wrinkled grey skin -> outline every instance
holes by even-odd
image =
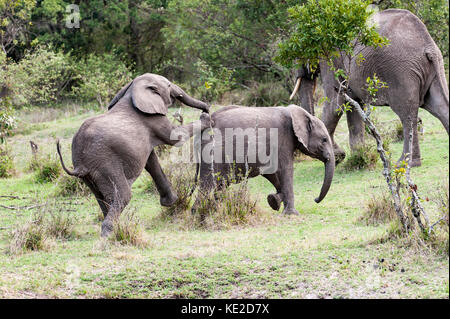
[[[366,82],[367,77],[373,77],[374,73],[383,81],[387,83],[388,87],[379,91],[374,105],[385,106],[390,106],[400,119],[403,125],[404,145],[401,161],[408,152],[409,147],[411,120],[413,127],[413,145],[411,166],[421,166],[421,158],[417,131],[418,111],[419,107],[424,108],[440,120],[448,133],[449,129],[449,92],[444,70],[444,64],[441,52],[429,34],[424,24],[414,15],[407,10],[390,9],[374,15],[374,20],[379,26],[378,30],[380,34],[390,40],[390,45],[382,48],[360,48],[365,60],[359,67],[352,61],[350,75],[350,96],[358,102],[367,101]],[[319,68],[323,87],[328,100],[324,106],[322,119],[334,141],[334,132],[341,115],[336,112],[337,106],[344,102],[343,98],[337,94],[336,89],[338,84],[326,62],[321,62]],[[298,92],[302,106],[314,115],[313,106],[313,89],[317,76],[314,76],[303,67],[298,73],[301,78],[301,86]],[[350,147],[354,149],[364,143],[364,122],[357,112],[347,112],[347,120],[349,131]],[[341,162],[345,157],[345,152],[334,142],[336,160]],[[339,68],[342,64],[342,60],[336,60]]]
[[[274,185],[277,192],[268,196],[268,203],[275,210],[279,210],[282,201],[284,205],[283,214],[299,214],[294,205],[293,176],[293,163],[294,151],[298,149],[305,154],[320,160],[325,163],[325,176],[319,197],[314,200],[318,203],[326,196],[329,189],[334,175],[335,161],[331,140],[324,125],[318,118],[311,115],[299,106],[291,105],[287,107],[249,107],[229,106],[221,109],[211,115],[214,129],[219,129],[223,140],[215,140],[215,143],[219,143],[222,150],[222,163],[214,163],[214,175],[210,163],[205,163],[203,155],[200,164],[200,191],[193,209],[195,211],[201,196],[215,188],[220,189],[230,184],[230,177],[237,180],[248,172],[248,177],[254,177],[261,174]],[[274,173],[264,174],[261,170],[262,165],[258,155],[255,163],[240,163],[236,163],[236,148],[237,138],[233,139],[234,151],[228,163],[224,163],[225,159],[225,128],[256,128],[266,128],[266,136],[269,136],[268,129],[276,127],[278,135],[278,165]],[[205,148],[212,140],[202,141],[202,155]],[[248,139],[244,140],[245,154],[248,155]],[[266,139],[266,154],[270,153],[269,139]],[[221,177],[219,182],[215,176],[218,172]],[[257,138],[258,144],[260,136],[258,134]]]
[[[89,187],[94,194],[105,217],[102,226],[101,236],[107,236],[111,233],[114,221],[120,214],[131,198],[131,186],[145,168],[151,175],[159,192],[161,205],[170,206],[176,201],[177,197],[160,166],[154,147],[163,144],[173,145],[182,142],[193,135],[193,123],[177,127],[185,130],[186,136],[175,140],[170,138],[171,132],[176,128],[166,116],[169,107],[177,99],[190,106],[209,112],[208,105],[189,96],[180,88],[163,77],[155,74],[145,74],[138,77],[121,89],[111,102],[107,113],[86,120],[75,135],[72,142],[72,159],[74,167],[73,171],[68,170],[63,163],[58,142],[58,151],[63,167],[68,174],[81,178]],[[198,121],[202,129],[210,126],[210,118],[207,113],[203,113]]]

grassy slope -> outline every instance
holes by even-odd
[[[15,225],[29,218],[30,211],[15,212],[0,208],[0,297],[127,297],[150,298],[192,297],[311,298],[417,298],[448,298],[449,290],[448,257],[424,252],[419,253],[391,242],[381,244],[378,240],[384,236],[388,225],[366,226],[357,221],[363,210],[366,196],[380,192],[385,186],[380,165],[373,171],[346,172],[338,166],[330,192],[322,203],[316,204],[313,200],[319,193],[323,176],[323,165],[318,161],[306,160],[295,165],[295,185],[296,207],[301,213],[301,217],[286,217],[274,212],[274,219],[265,224],[251,227],[218,231],[181,230],[177,225],[162,222],[155,218],[160,211],[159,200],[155,195],[143,193],[143,178],[134,183],[132,205],[136,208],[145,225],[150,244],[147,248],[120,246],[102,242],[99,237],[100,224],[95,220],[99,209],[92,197],[77,200],[75,206],[79,220],[78,228],[79,238],[71,241],[56,241],[48,251],[29,252],[19,256],[7,255],[8,234]],[[53,184],[36,185],[33,181],[33,176],[25,170],[30,157],[29,139],[35,141],[44,152],[55,153],[54,138],[61,137],[64,147],[64,155],[70,166],[70,139],[84,119],[92,115],[72,111],[66,116],[43,123],[21,125],[21,134],[12,137],[9,142],[14,151],[18,175],[13,178],[0,180],[0,195],[17,195],[44,198],[52,193],[57,186]],[[413,169],[413,177],[423,194],[433,197],[440,182],[448,177],[449,138],[441,124],[428,113],[422,110],[420,114],[425,124],[425,135],[421,142],[423,167]],[[259,199],[260,207],[272,213],[264,197],[273,191],[272,186],[261,176],[250,181],[251,192]],[[337,140],[343,145],[347,145],[347,131],[345,121],[341,121],[337,133]],[[381,121],[386,121],[396,117],[389,109],[381,108],[376,111]],[[11,200],[0,198],[2,205],[28,205],[31,199]],[[192,119],[199,116],[199,112],[184,108],[185,119]],[[400,155],[401,143],[392,146],[395,159]],[[434,210],[432,201],[424,203],[430,212]],[[23,117],[26,122],[32,121],[28,115]]]

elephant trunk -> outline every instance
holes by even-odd
[[[204,111],[205,112],[209,113],[209,108],[211,107],[207,104],[188,95],[184,92],[181,88],[174,84],[171,84],[173,97],[174,96],[183,103],[187,105]]]
[[[335,160],[333,151],[331,150],[327,159],[324,160],[325,164],[325,173],[324,180],[319,197],[315,199],[315,203],[320,203],[327,194],[332,182],[333,177],[335,168]]]

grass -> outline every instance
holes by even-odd
[[[70,240],[53,239],[48,249],[34,250],[15,255],[9,254],[10,234],[15,227],[30,220],[33,210],[0,208],[0,298],[21,298],[46,297],[69,298],[356,298],[449,298],[448,255],[434,250],[417,250],[394,240],[385,240],[391,224],[366,225],[360,222],[366,200],[379,194],[386,189],[379,162],[370,170],[347,171],[342,165],[338,165],[329,194],[319,205],[313,201],[320,191],[324,172],[323,163],[309,159],[296,162],[294,173],[295,205],[301,216],[284,216],[271,210],[265,197],[274,191],[273,186],[262,177],[250,179],[248,185],[250,193],[260,207],[272,216],[271,221],[217,230],[184,229],[160,219],[159,195],[145,190],[147,172],[134,183],[131,203],[148,244],[144,247],[106,243],[100,239],[100,223],[97,219],[99,208],[93,196],[77,195],[71,213],[78,218],[73,230],[78,235]],[[0,179],[0,196],[12,195],[19,198],[0,197],[0,204],[7,206],[31,206],[37,198],[53,197],[59,186],[55,182],[40,184],[35,182],[33,174],[25,171],[31,157],[28,141],[33,139],[44,154],[52,154],[56,151],[54,138],[61,137],[65,162],[71,167],[70,140],[84,119],[94,114],[90,113],[76,113],[35,123],[32,129],[24,130],[9,139],[17,174],[9,179]],[[421,139],[422,166],[412,170],[412,176],[423,196],[431,196],[423,204],[434,221],[441,215],[438,205],[433,196],[443,180],[448,180],[449,150],[449,138],[441,124],[427,112],[420,110],[426,132]],[[336,140],[349,154],[347,125],[342,118],[336,132]],[[389,108],[377,108],[380,122],[389,121],[396,116]],[[183,113],[186,123],[201,116],[199,111],[184,108]],[[400,156],[402,142],[390,144],[394,160]],[[63,205],[72,199],[57,197],[57,201]],[[167,172],[170,162],[161,161],[162,168]],[[27,121],[20,125],[29,126]]]

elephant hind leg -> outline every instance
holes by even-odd
[[[82,179],[84,182],[90,189],[94,195],[99,205],[105,219],[108,212],[108,204],[107,204],[103,195],[99,190],[97,186],[93,183],[88,174],[88,176],[83,177]]]
[[[117,174],[118,169],[115,174],[109,174],[105,172],[96,175],[99,176],[91,182],[97,187],[99,193],[101,194],[99,204],[102,207],[107,210],[102,226],[101,237],[107,237],[112,232],[114,224],[121,213],[131,199],[131,185],[123,173]]]
[[[278,174],[274,173],[276,174],[271,174],[263,175],[267,180],[271,182],[276,189],[277,192],[274,194],[270,194],[267,196],[267,200],[269,205],[272,209],[277,211],[280,209],[283,198],[281,191],[281,186]]]
[[[403,152],[398,162],[405,160],[406,154],[410,154],[408,156],[410,160],[409,165],[412,167],[417,167],[421,166],[421,158],[417,127],[418,121],[418,116],[417,111],[409,117],[402,119],[403,131],[404,139]],[[411,128],[412,130],[412,149],[410,149],[410,142]]]

